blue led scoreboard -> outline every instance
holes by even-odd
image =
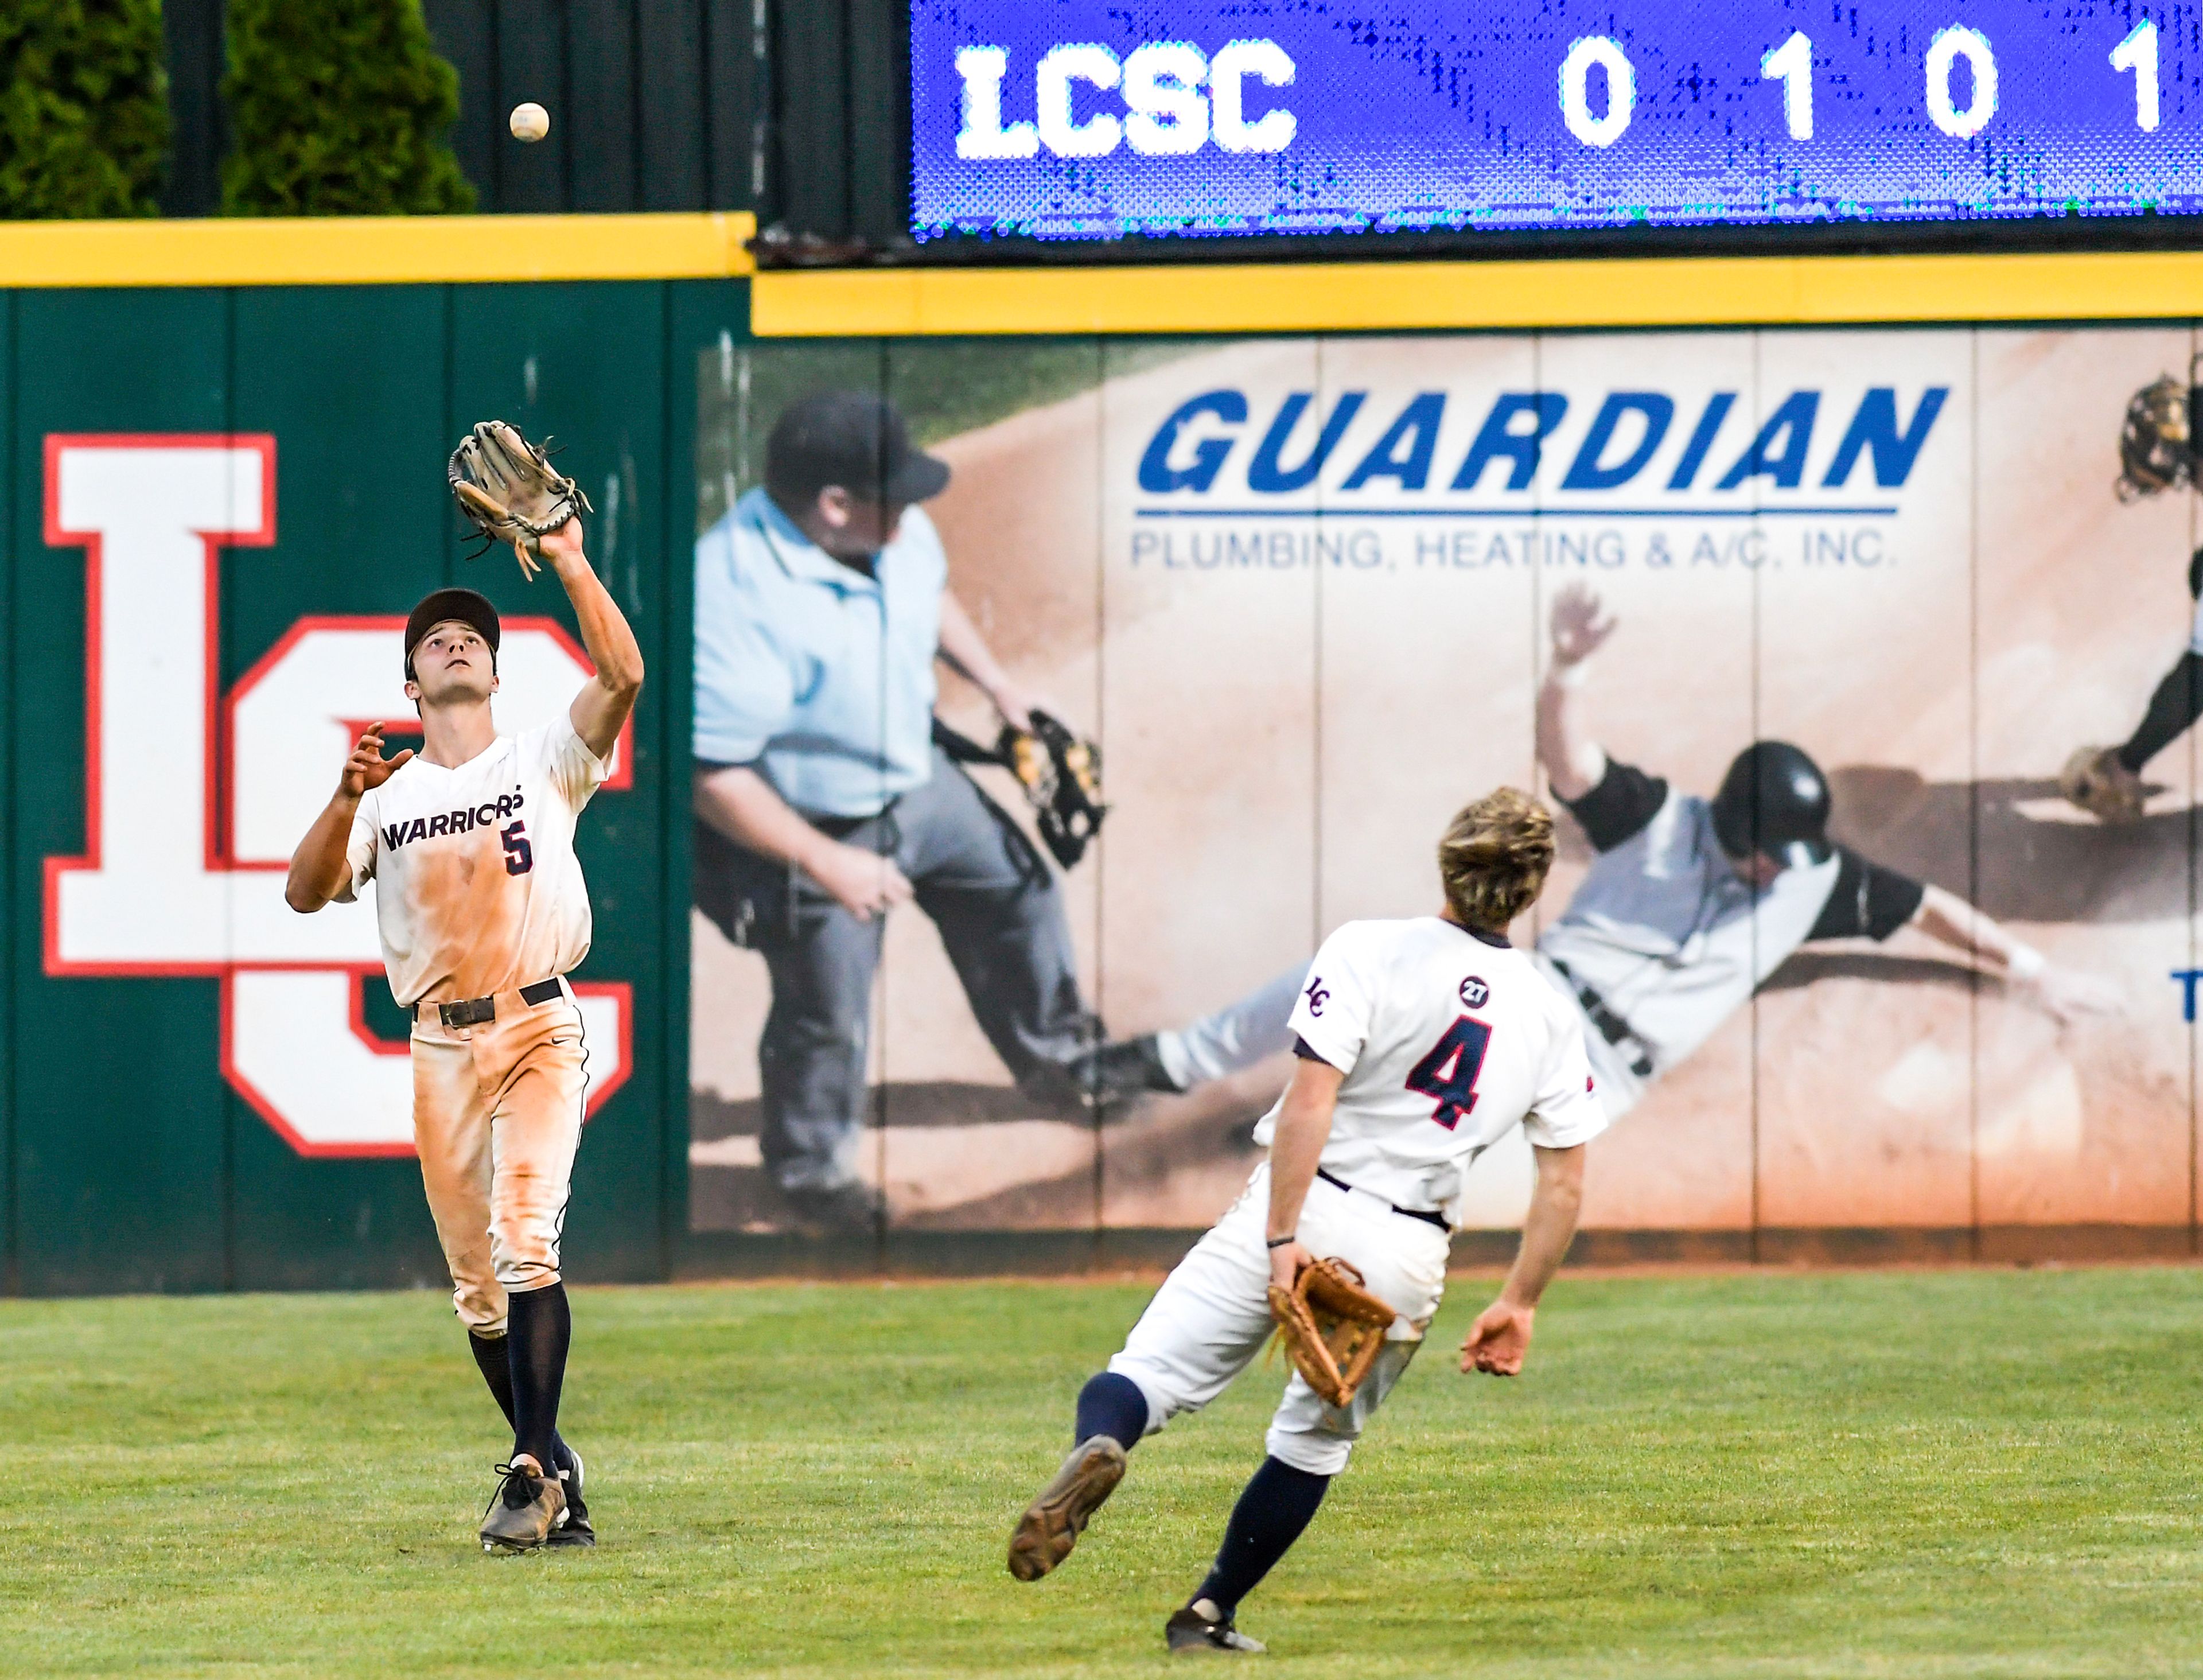
[[[911,231],[921,240],[961,235],[1074,240],[1857,223],[1893,224],[2203,213],[2203,8],[2088,0],[913,0]]]

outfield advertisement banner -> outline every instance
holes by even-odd
[[[1579,735],[1682,796],[1709,797],[1756,737],[1795,742],[1827,773],[1837,854],[1763,888],[1736,932],[1729,886],[1707,874],[1697,916],[1665,903],[1638,927],[1593,890],[1581,914],[1642,959],[1602,970],[1617,1125],[1594,1152],[1588,1224],[1630,1230],[2091,1223],[2184,1226],[2192,1209],[2190,747],[2150,760],[2142,816],[2110,825],[2062,799],[2057,777],[2073,748],[2124,740],[2190,636],[2191,498],[2115,494],[2119,424],[2136,390],[2188,366],[2184,331],[1846,333],[801,345],[705,354],[700,378],[701,559],[738,519],[781,410],[815,389],[883,393],[954,474],[930,508],[956,595],[1017,682],[1100,744],[1110,813],[1097,847],[1059,880],[1083,997],[1117,1039],[1155,1032],[1186,1089],[1080,1114],[995,1055],[924,903],[892,910],[866,1014],[868,1076],[840,1156],[910,1229],[1196,1226],[1220,1213],[1254,1161],[1250,1125],[1283,1085],[1282,1004],[1325,932],[1353,918],[1424,914],[1438,905],[1431,846],[1452,808],[1499,782],[1542,789],[1534,714],[1563,597],[1588,590],[1615,629],[1563,693]],[[775,1178],[809,1170],[790,1136],[818,1111],[784,1095],[777,1123],[757,1073],[772,991],[765,963],[705,914],[694,923],[692,1218],[700,1229],[772,1231],[801,1217]],[[1478,1163],[1462,1222],[1503,1227],[1525,1207],[1530,1159],[1519,1144]],[[1517,942],[1552,942],[1600,851],[1569,817],[1556,878]],[[1967,905],[2039,955],[2046,976],[2017,985],[1969,966]],[[999,729],[989,702],[943,670],[940,719],[980,742]],[[968,772],[1008,813],[1030,817],[1007,771]]]
[[[966,995],[999,979],[950,957],[924,901],[891,911],[867,1014],[868,1077],[839,1156],[908,1228],[1197,1227],[1221,1211],[1255,1159],[1249,1129],[1285,1082],[1284,1009],[1320,939],[1344,921],[1435,909],[1434,839],[1456,807],[1502,782],[1543,790],[1535,719],[1556,618],[1588,592],[1614,631],[1560,694],[1576,735],[1653,779],[1650,820],[1564,817],[1561,861],[1542,905],[1515,933],[1569,963],[1568,918],[1605,941],[1586,1006],[1619,1121],[1593,1151],[1587,1224],[1626,1230],[2189,1224],[2193,1205],[2191,749],[2185,736],[2147,762],[2140,814],[2108,825],[2060,796],[2058,772],[2078,747],[2125,742],[2190,637],[2194,503],[2185,491],[2121,500],[2117,439],[2135,393],[2190,365],[2188,332],[1926,330],[1102,342],[1089,340],[729,346],[700,361],[700,565],[722,553],[785,406],[819,389],[883,394],[954,473],[930,506],[954,593],[1017,683],[1101,745],[1109,812],[1099,843],[1058,880],[1083,1002],[1119,1040],[1153,1032],[1184,1090],[1083,1113],[1031,1077],[1015,1082]],[[766,1098],[759,1062],[772,993],[766,965],[723,912],[694,924],[692,1223],[706,1230],[778,1230],[802,1216],[775,1181],[818,1166],[817,1093]],[[1836,851],[1753,892],[1721,869],[1634,910],[1591,872],[1605,849],[1664,842],[1756,738],[1793,742],[1826,772]],[[1523,1209],[1532,1164],[1519,1141],[1479,1162],[1460,1222],[1500,1227]],[[1000,724],[977,690],[942,670],[939,717],[983,742]],[[1968,961],[1971,939],[2022,941],[2044,972],[2016,983]],[[1030,813],[1007,771],[968,772],[1022,825]],[[706,840],[696,891],[706,905],[724,857]]]

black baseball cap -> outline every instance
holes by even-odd
[[[893,404],[874,393],[846,390],[823,392],[799,399],[783,411],[769,436],[765,482],[776,500],[806,506],[824,488],[835,485],[865,500],[900,506],[927,500],[942,492],[950,479],[947,464],[913,447],[905,419]]]
[[[410,613],[405,633],[405,672],[407,681],[417,680],[413,666],[413,653],[422,638],[438,624],[450,621],[462,622],[479,632],[493,652],[493,669],[502,635],[499,617],[491,602],[478,592],[463,588],[447,588],[431,592]]]

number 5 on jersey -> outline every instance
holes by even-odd
[[[533,864],[532,846],[525,833],[524,821],[516,820],[499,831],[508,873],[515,876],[530,873]]]
[[[1415,1065],[1405,1082],[1408,1089],[1432,1098],[1436,1105],[1432,1118],[1450,1131],[1475,1107],[1476,1085],[1490,1043],[1491,1027],[1465,1015],[1451,1026],[1426,1055]]]

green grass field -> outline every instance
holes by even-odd
[[[1147,1674],[1162,1669],[1161,1621],[1199,1576],[1237,1485],[1255,1463],[1279,1376],[1258,1366],[1220,1404],[1139,1449],[1129,1479],[1067,1566],[1037,1587],[1013,1583],[1001,1561],[1009,1523],[1066,1447],[1070,1399],[1137,1311],[1143,1286],[1012,1283],[581,1291],[565,1427],[589,1459],[599,1550],[491,1560],[471,1535],[503,1441],[445,1304],[431,1294],[0,1303],[0,1672],[47,1675]],[[1242,1610],[1242,1625],[1273,1646],[1263,1671],[1338,1676],[2132,1676],[2203,1672],[2203,1503],[2198,1497],[2203,1272],[2154,1269],[1562,1280],[1547,1303],[1530,1373],[1513,1384],[1458,1376],[1447,1357],[1490,1285],[1460,1279],[1432,1339],[1301,1546]]]

